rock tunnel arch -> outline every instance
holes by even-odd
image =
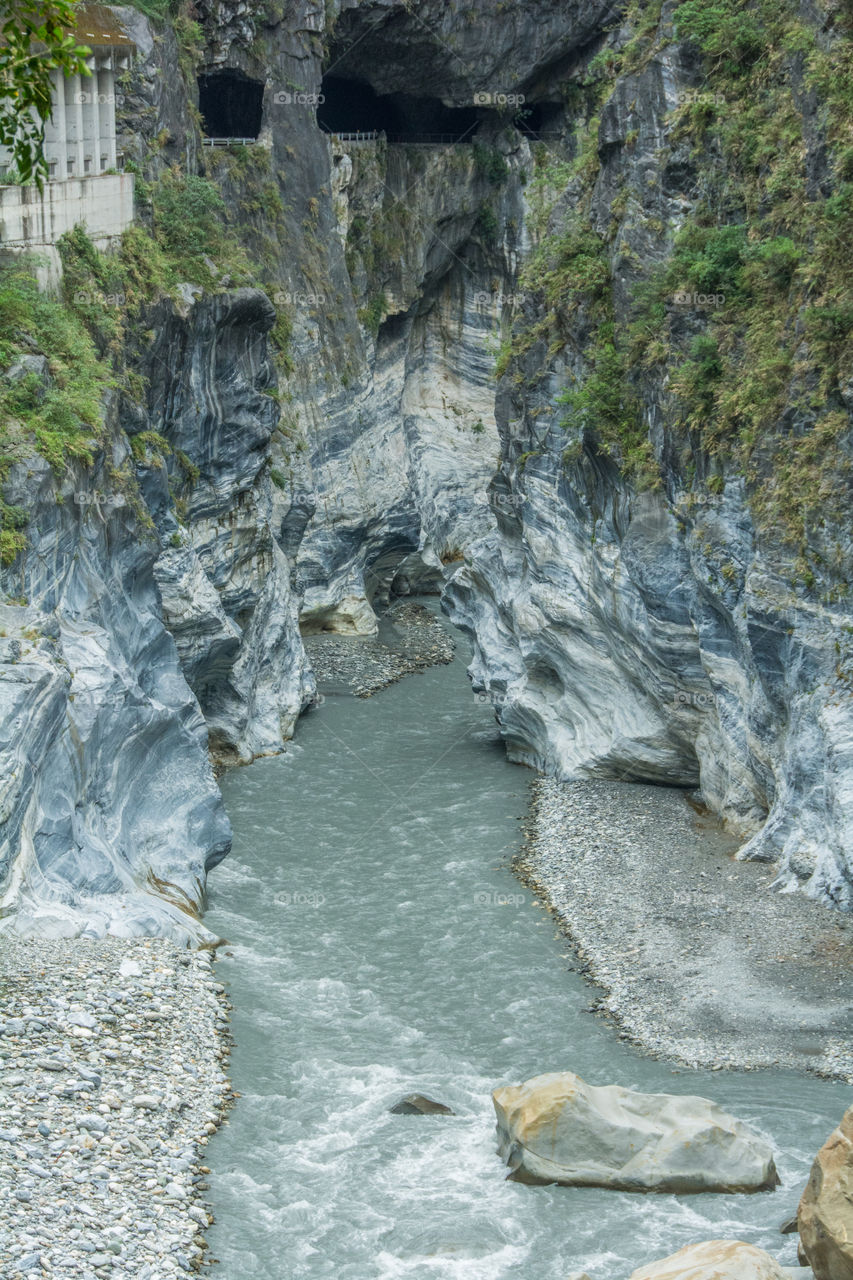
[[[223,68],[198,74],[199,106],[205,135],[210,138],[228,138],[257,139],[261,129],[263,106],[264,85],[261,81],[255,80],[236,68]]]
[[[448,107],[438,98],[414,96],[402,93],[378,94],[367,81],[328,73],[323,79],[317,117],[320,126],[326,133],[345,134],[368,132],[384,132],[391,142],[421,141],[441,138],[454,141],[467,141],[475,135],[481,123],[482,113],[474,107]]]

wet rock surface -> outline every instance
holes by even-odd
[[[127,1280],[162,1280],[196,1271],[203,1257],[209,1216],[203,1202],[205,1183],[204,1147],[222,1120],[231,1094],[226,1072],[227,1003],[222,985],[215,980],[209,951],[187,951],[165,940],[128,941],[83,939],[22,941],[4,936],[0,942],[0,1251],[4,1280],[34,1275],[73,1280],[112,1276]]]
[[[407,1095],[396,1103],[389,1109],[392,1114],[403,1115],[454,1115],[452,1109],[444,1104],[424,1095],[415,1093]]]

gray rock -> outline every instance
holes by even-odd
[[[407,1095],[396,1103],[389,1109],[392,1114],[415,1115],[427,1115],[440,1114],[451,1115],[455,1114],[449,1107],[422,1094],[415,1093]]]
[[[510,1167],[513,1180],[529,1183],[603,1187],[626,1191],[668,1191],[677,1193],[751,1191],[776,1187],[779,1181],[770,1147],[750,1129],[708,1099],[690,1096],[642,1094],[617,1086],[592,1087],[571,1072],[539,1075],[520,1086],[507,1086],[494,1090],[499,1152]]]
[[[152,1111],[160,1109],[162,1105],[162,1100],[154,1095],[141,1094],[133,1097],[133,1106],[139,1109]]]
[[[79,1128],[95,1133],[101,1134],[106,1133],[109,1127],[109,1123],[105,1116],[92,1114],[88,1114],[79,1117],[77,1123]]]

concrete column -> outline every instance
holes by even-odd
[[[55,176],[57,180],[63,180],[67,178],[67,162],[68,144],[66,114],[66,90],[65,77],[61,71],[56,71],[54,78],[55,87],[54,94],[54,119],[56,139],[56,154],[57,164]]]
[[[115,79],[111,65],[99,71],[98,76],[99,93],[102,99],[100,106],[101,152],[106,154],[106,168],[115,168],[117,163],[116,148],[115,101]]]
[[[84,159],[85,155],[84,128],[82,96],[82,78],[78,73],[66,78],[66,114],[68,145],[68,153],[74,156],[73,177],[83,177],[85,173]]]
[[[98,99],[98,82],[97,59],[93,58],[89,63],[92,74],[85,84],[88,91],[88,99],[84,109],[84,121],[86,121],[86,130],[87,150],[91,153],[92,164],[89,172],[93,175],[100,173],[101,169],[100,160],[100,111]]]

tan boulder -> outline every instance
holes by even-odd
[[[674,1254],[651,1263],[633,1272],[630,1280],[790,1280],[790,1273],[765,1251],[742,1241],[712,1240],[686,1246]]]
[[[818,1280],[853,1280],[853,1106],[845,1112],[840,1123],[819,1151],[813,1164],[809,1180],[800,1202],[797,1218],[803,1250]]]
[[[769,1145],[750,1129],[709,1100],[694,1096],[642,1094],[615,1085],[592,1087],[572,1072],[539,1075],[521,1085],[498,1088],[492,1094],[497,1117],[498,1151],[510,1167],[513,1180],[536,1184],[588,1185],[627,1191],[657,1191],[677,1193],[755,1191],[777,1186],[778,1178]]]

